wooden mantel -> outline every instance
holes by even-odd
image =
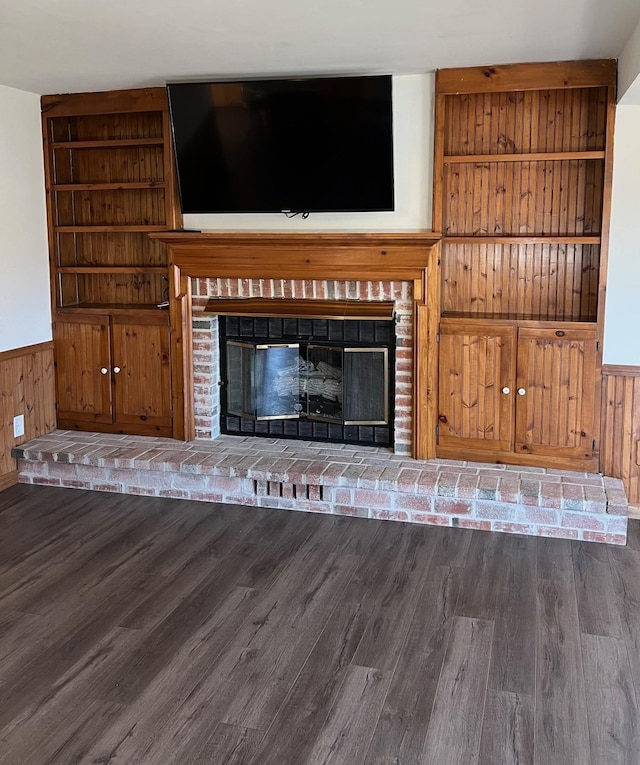
[[[168,246],[170,270],[170,304],[172,339],[174,437],[186,440],[194,439],[191,278],[243,278],[343,280],[380,280],[409,281],[413,283],[414,315],[414,457],[424,459],[435,457],[436,378],[436,336],[439,313],[440,275],[440,235],[430,232],[384,233],[280,233],[276,232],[208,233],[181,231],[148,234]]]

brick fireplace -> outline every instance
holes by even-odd
[[[216,279],[207,278],[192,280],[194,418],[196,438],[217,438],[220,434],[220,360],[217,316],[206,313],[205,308],[210,299],[259,299],[264,301],[264,312],[269,313],[269,301],[285,300],[314,301],[315,305],[327,304],[328,308],[336,301],[354,301],[372,303],[392,302],[395,328],[394,431],[393,441],[395,454],[410,455],[412,450],[413,406],[413,371],[414,363],[413,340],[413,284],[408,281],[374,281],[255,279]]]

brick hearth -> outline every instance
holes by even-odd
[[[183,443],[169,439],[56,431],[15,449],[21,482],[125,493],[177,498],[394,520],[619,544],[627,543],[627,501],[620,479],[570,471],[436,460],[424,462],[376,448],[361,449],[340,445],[229,436]]]

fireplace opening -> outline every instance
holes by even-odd
[[[334,319],[249,316],[219,316],[219,333],[221,369],[221,431],[228,434],[262,436],[393,447],[395,340],[394,320]]]

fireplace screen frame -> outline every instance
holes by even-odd
[[[225,382],[227,413],[260,421],[284,419],[306,419],[343,425],[389,425],[389,348],[384,346],[360,347],[313,343],[269,343],[226,339],[227,378]],[[355,354],[380,354],[382,358],[382,379],[379,393],[372,405],[378,407],[382,414],[378,419],[361,419],[345,417],[348,395],[347,388],[353,383],[352,376],[345,377],[346,358]],[[263,403],[269,392],[265,390],[265,386],[273,387],[273,378],[278,376],[277,367],[269,363],[270,352],[296,349],[296,368],[293,384],[297,381],[297,395],[298,403],[293,405],[295,412],[289,412],[284,409],[276,414],[260,414],[265,408]],[[321,378],[308,371],[316,369],[317,359],[325,351],[340,356],[340,377],[329,378],[341,387],[336,399],[341,403],[341,417],[326,416],[311,410],[311,396],[307,386],[316,379],[322,389]],[[241,352],[239,365],[231,361],[236,348]],[[246,355],[242,351],[249,351],[249,365],[245,363]],[[237,401],[252,405],[237,406]],[[321,394],[314,397],[329,399]],[[271,367],[271,375],[264,373]],[[297,364],[299,358],[303,364]]]
[[[250,435],[338,443],[394,447],[396,334],[394,319],[279,317],[219,314],[220,388],[220,428],[222,433],[243,436]],[[287,396],[282,397],[283,408],[279,413],[273,402],[278,396],[264,398],[229,394],[232,386],[249,391],[251,382],[261,379],[254,362],[258,354],[292,348],[297,360],[280,359],[279,363],[290,372],[296,363],[299,369],[309,371],[308,382],[322,377],[316,373],[324,370],[331,395],[322,398],[322,383],[314,387],[313,399],[307,394],[310,389],[293,381],[293,399],[287,403]],[[252,352],[253,360],[244,371],[245,382],[238,384],[237,376],[243,364],[237,362],[235,372],[229,366],[229,348]],[[351,380],[361,381],[359,386],[349,388],[349,373],[343,381],[341,372],[346,369],[352,372]],[[356,360],[356,355],[376,355],[369,366]],[[368,402],[356,393],[348,394],[347,390],[372,393]],[[338,401],[337,417],[332,417],[332,403]],[[339,399],[334,398],[338,378],[340,387]],[[333,366],[341,371],[332,380]],[[285,377],[287,386],[292,386],[289,373]],[[270,365],[263,358],[261,370]],[[321,361],[326,362],[328,369],[322,369]]]

